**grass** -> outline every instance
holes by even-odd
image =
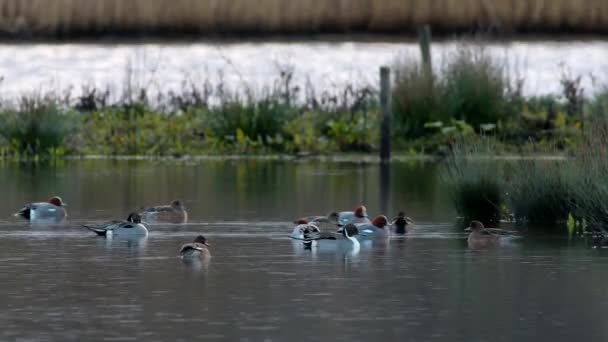
[[[41,35],[63,37],[70,35],[108,33],[155,34],[180,33],[206,34],[213,33],[278,33],[363,32],[396,32],[413,31],[421,24],[432,24],[435,32],[440,31],[452,33],[456,30],[470,32],[474,30],[511,32],[516,31],[529,31],[606,32],[608,25],[608,5],[605,1],[585,0],[544,0],[512,2],[505,0],[490,1],[474,0],[469,1],[449,0],[430,2],[426,0],[403,1],[399,0],[355,0],[338,2],[334,0],[298,1],[270,0],[226,0],[220,1],[198,0],[93,0],[84,2],[76,0],[0,0],[0,13],[4,24],[0,31],[6,35]]]
[[[495,161],[470,159],[473,155],[468,151],[480,149],[479,145],[464,145],[457,148],[447,161],[444,173],[444,180],[450,187],[454,196],[454,204],[460,215],[470,219],[477,219],[492,222],[498,218],[515,220],[522,223],[529,223],[536,227],[551,227],[565,233],[573,221],[589,231],[608,231],[608,181],[605,176],[608,172],[608,121],[604,119],[595,119],[586,127],[582,143],[577,146],[565,160],[522,159],[500,165]]]
[[[487,156],[493,149],[492,145],[484,144],[476,145],[456,144],[453,149],[451,154],[446,161],[442,175],[442,180],[448,187],[455,207],[458,213],[465,221],[478,220],[490,225],[498,223],[501,218],[504,202],[504,182],[505,178],[504,171],[500,164],[479,159],[483,156]]]

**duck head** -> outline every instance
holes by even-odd
[[[55,197],[50,198],[48,202],[56,206],[61,206],[59,207],[67,206],[67,204],[63,203],[62,198],[58,196],[53,196]]]
[[[367,210],[365,206],[362,205],[355,208],[354,213],[355,216],[361,218],[368,217],[367,212]]]
[[[308,220],[304,219],[299,219],[293,222],[297,225],[305,225],[309,223]]]
[[[342,235],[347,238],[350,238],[356,235],[358,235],[358,228],[353,224],[348,224],[342,228],[341,231]]]
[[[477,232],[481,231],[485,228],[483,224],[479,221],[478,221],[475,220],[470,223],[469,227],[466,228],[465,231],[470,232]]]
[[[382,228],[386,227],[388,224],[388,219],[386,216],[382,215],[375,217],[374,219],[372,222],[372,223],[375,227]]]
[[[209,247],[209,245],[206,238],[202,235],[200,235],[195,238],[194,243],[197,243],[202,244]]]
[[[171,207],[174,207],[172,208],[180,210],[184,209],[183,203],[179,200],[175,200],[171,202]]]
[[[127,218],[127,221],[133,223],[137,224],[141,223],[141,215],[137,213],[133,212],[132,214],[131,212]]]
[[[339,213],[335,211],[333,211],[327,215],[328,220],[332,223],[335,224],[339,224]]]

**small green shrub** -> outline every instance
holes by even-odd
[[[473,126],[475,130],[480,131],[482,124],[496,124],[507,120],[513,115],[509,95],[510,83],[504,67],[488,55],[481,49],[473,49],[463,48],[458,50],[453,58],[448,60],[444,68],[443,75],[444,80],[446,109],[454,118],[463,120]]]
[[[42,156],[50,154],[62,154],[61,148],[68,135],[75,129],[75,114],[61,110],[58,106],[53,103],[45,103],[41,101],[32,99],[23,99],[18,109],[12,110],[6,109],[0,112],[0,134],[8,144],[8,149],[9,153],[27,157]]]

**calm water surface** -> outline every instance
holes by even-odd
[[[138,161],[88,161],[60,161],[49,165],[0,163],[0,188],[3,194],[0,209],[0,340],[17,341],[145,340],[152,341],[220,340],[241,341],[369,341],[383,339],[389,341],[538,341],[607,340],[608,330],[603,319],[608,311],[606,254],[562,239],[526,237],[494,251],[474,252],[466,248],[465,235],[452,226],[455,214],[438,179],[438,165],[418,162],[392,164],[389,175],[374,164],[257,161],[181,163]],[[350,208],[363,201],[372,215],[382,210],[392,214],[403,207],[420,222],[417,232],[404,238],[392,238],[386,243],[363,247],[359,253],[307,251],[287,238],[294,216]],[[128,240],[98,238],[80,228],[79,224],[123,217],[132,209],[165,202],[180,197],[189,208],[192,222],[184,226],[152,226],[148,239]],[[11,213],[31,199],[43,199],[56,192],[69,203],[69,223],[56,227],[33,227],[11,217]],[[208,263],[185,263],[176,257],[178,247],[202,232],[210,238],[212,258]]]

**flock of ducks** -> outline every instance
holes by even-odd
[[[380,215],[370,220],[365,206],[361,205],[352,211],[332,212],[325,216],[312,216],[300,218],[294,221],[295,225],[290,236],[294,240],[301,241],[305,248],[350,248],[359,249],[361,241],[386,239],[392,234],[403,235],[415,230],[415,222],[402,211],[390,221],[385,215]],[[140,212],[130,213],[126,220],[104,222],[100,224],[86,224],[82,226],[100,236],[148,236],[148,230],[145,224],[180,224],[187,223],[188,217],[186,209],[179,200],[174,200],[171,204],[152,207],[144,209]],[[15,214],[35,223],[59,223],[67,219],[66,203],[58,196],[54,196],[46,202],[39,202],[27,204]],[[474,249],[489,248],[499,245],[501,236],[512,235],[512,232],[494,228],[485,228],[480,221],[472,221],[469,227],[465,230],[469,232],[468,245]],[[209,245],[206,238],[200,234],[193,242],[184,244],[179,250],[179,255],[184,258],[205,258],[210,256]]]
[[[134,212],[129,214],[126,220],[118,220],[106,222],[98,224],[86,224],[82,226],[94,232],[99,236],[109,237],[110,236],[131,237],[148,236],[148,230],[146,224],[161,224],[165,223],[174,224],[180,224],[187,223],[188,219],[188,215],[186,209],[179,200],[174,200],[171,204],[152,207],[144,209],[140,212]],[[67,218],[66,203],[58,196],[54,196],[46,202],[38,202],[27,204],[15,214],[32,222],[45,224],[61,223]],[[192,243],[184,244],[179,251],[180,256],[186,258],[198,257],[202,258],[211,256],[208,250],[209,245],[206,238],[200,234]]]

